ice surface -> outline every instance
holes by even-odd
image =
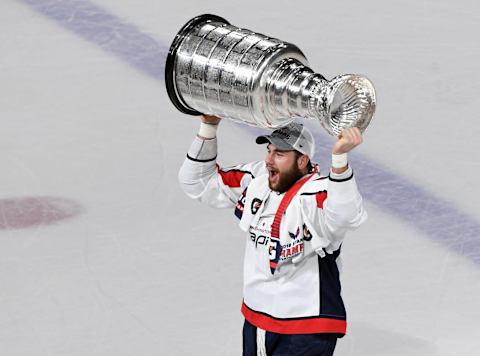
[[[306,54],[312,68],[329,78],[342,73],[364,73],[376,86],[379,107],[361,146],[351,160],[369,212],[369,221],[344,243],[343,288],[349,316],[349,334],[339,342],[336,355],[475,355],[479,349],[480,239],[479,189],[480,165],[476,155],[480,126],[476,119],[479,87],[478,58],[479,5],[472,1],[408,1],[386,4],[377,0],[332,2],[245,1],[241,3],[212,0],[207,3],[182,0],[167,3],[156,1],[5,0],[0,3],[0,163],[0,355],[240,355],[242,318],[240,314],[242,257],[244,238],[231,211],[209,209],[187,199],[177,185],[176,174],[199,123],[177,112],[166,95],[163,80],[164,55],[177,30],[192,16],[213,12],[239,26],[295,43]],[[220,127],[220,163],[229,164],[263,158],[264,148],[254,144],[255,131],[226,121]],[[319,148],[316,157],[325,167],[331,140],[315,123],[309,123],[315,132]]]

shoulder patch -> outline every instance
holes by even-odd
[[[241,182],[244,176],[247,174],[254,178],[253,174],[250,172],[237,169],[223,170],[217,165],[217,171],[221,178],[224,185],[225,185],[232,188],[237,188],[241,186]]]
[[[300,195],[308,196],[315,195],[316,200],[318,209],[319,208],[322,208],[323,210],[323,203],[327,198],[327,191],[325,190],[321,190],[323,191],[313,192],[305,192]]]
[[[321,192],[317,192],[315,196],[316,196],[317,207],[323,209],[323,204],[327,197],[327,191],[319,191]]]
[[[238,200],[235,209],[235,216],[239,219],[241,219],[243,215],[246,198],[246,196],[247,188],[245,188]]]

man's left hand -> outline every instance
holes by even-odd
[[[352,127],[350,128],[344,129],[338,137],[337,141],[334,145],[332,149],[332,154],[340,154],[347,153],[363,142],[362,132],[356,127]]]

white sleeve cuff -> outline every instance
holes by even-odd
[[[342,153],[344,154],[332,154],[332,162],[331,166],[334,168],[342,168],[348,165],[348,158],[347,153]]]
[[[208,139],[212,139],[216,137],[216,133],[218,128],[218,124],[210,124],[202,122],[201,121],[200,127],[198,132],[198,136],[201,138]]]

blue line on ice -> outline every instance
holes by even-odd
[[[164,72],[164,63],[163,59],[169,49],[152,37],[143,33],[134,25],[121,20],[100,7],[87,0],[19,0],[22,2],[88,41],[97,45],[105,51],[112,53],[153,78],[163,80]]]
[[[407,222],[450,249],[459,253],[480,265],[480,224],[471,217],[459,210],[446,201],[434,196],[418,186],[401,177],[394,174],[375,162],[359,154],[350,154],[363,196],[382,209]],[[116,17],[97,5],[87,0],[19,0],[44,15],[83,38],[95,44],[106,51],[112,53],[146,74],[158,80],[163,80],[164,62],[168,47],[149,35],[142,32],[139,28]],[[327,136],[318,130],[315,130],[317,145],[316,157],[329,145]],[[254,128],[247,128],[241,125],[253,135],[259,131]]]

